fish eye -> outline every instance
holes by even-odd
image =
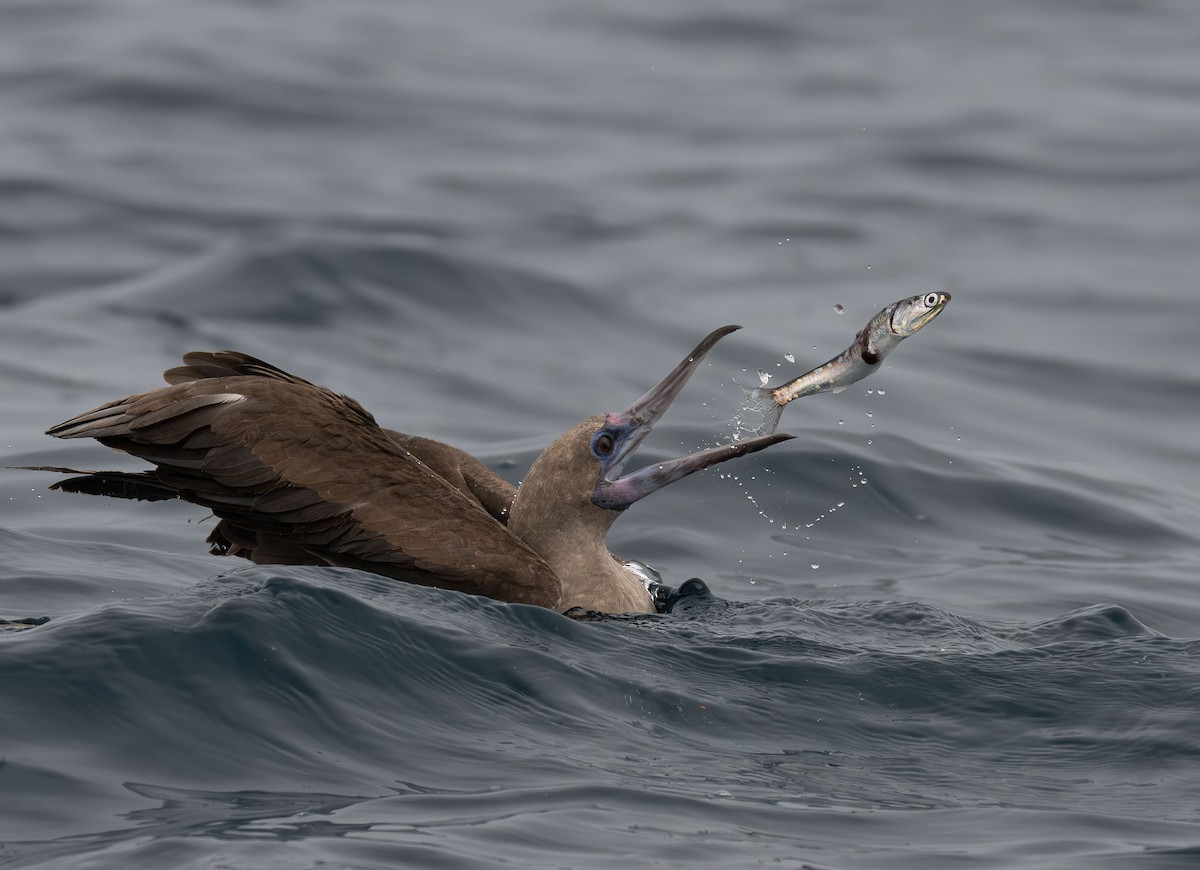
[[[923,301],[924,305],[931,308],[936,306],[940,299],[940,294],[932,292],[925,295]]]
[[[611,433],[607,431],[601,431],[593,438],[592,445],[592,450],[595,455],[599,457],[607,457],[613,453],[615,446],[615,441]]]

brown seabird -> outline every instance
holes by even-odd
[[[187,353],[183,365],[163,373],[168,386],[120,399],[50,428],[47,434],[62,438],[91,438],[151,462],[156,467],[145,472],[87,472],[52,486],[67,491],[152,500],[179,498],[209,508],[221,520],[207,539],[214,554],[243,556],[258,563],[347,566],[406,581],[565,611],[575,608],[604,613],[654,612],[653,602],[642,579],[605,549],[605,535],[617,516],[635,501],[700,469],[793,437],[778,433],[725,444],[621,475],[627,460],[717,341],[740,327],[726,326],[711,333],[660,383],[623,412],[594,415],[559,437],[536,459],[518,490],[461,449],[382,428],[359,403],[245,354],[232,351]]]

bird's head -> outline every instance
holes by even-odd
[[[510,526],[520,534],[523,516],[543,528],[556,525],[556,518],[565,525],[574,517],[607,530],[619,513],[649,494],[704,468],[794,437],[781,432],[735,441],[623,473],[631,457],[717,341],[740,327],[727,325],[709,334],[663,380],[624,411],[596,415],[580,423],[553,442],[533,464],[514,501]],[[533,510],[537,511],[536,519],[529,516]]]

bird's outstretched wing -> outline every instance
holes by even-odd
[[[517,489],[464,450],[439,441],[385,429],[386,433],[402,447],[465,494],[475,499],[486,511],[503,524],[507,524],[509,509]],[[248,375],[291,383],[313,386],[310,382],[252,356],[236,351],[225,350],[216,352],[191,352],[182,357],[185,365],[164,371],[164,381],[173,385],[198,380]],[[343,400],[352,407],[354,415],[375,422],[374,418],[353,399],[343,396]]]
[[[327,564],[359,568],[403,580],[555,608],[561,597],[561,584],[545,562],[482,507],[481,500],[442,477],[355,402],[246,355],[225,352],[220,354],[188,354],[184,366],[165,373],[169,386],[112,402],[53,427],[47,434],[65,438],[91,437],[153,463],[155,479],[187,500],[210,508],[223,522],[210,539],[218,551],[236,553],[261,562]]]

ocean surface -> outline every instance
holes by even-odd
[[[0,867],[109,868],[1013,868],[1196,868],[1200,856],[1200,5],[1190,0],[907,0],[590,1],[376,0],[0,0],[0,466],[140,467],[96,444],[46,438],[46,427],[111,399],[152,388],[186,351],[237,348],[358,399],[386,426],[458,444],[516,483],[553,437],[593,413],[627,407],[713,327],[737,322],[638,454],[647,463],[721,441],[760,367],[778,384],[835,355],[885,303],[935,289],[954,294],[946,312],[855,387],[789,405],[780,426],[796,439],[694,476],[634,506],[612,529],[610,548],[656,567],[670,585],[701,577],[711,590],[662,615],[587,621],[338,569],[259,567],[206,554],[207,512],[182,503],[119,502],[47,491],[48,473],[0,470],[0,618],[50,617],[42,626],[0,632]]]

